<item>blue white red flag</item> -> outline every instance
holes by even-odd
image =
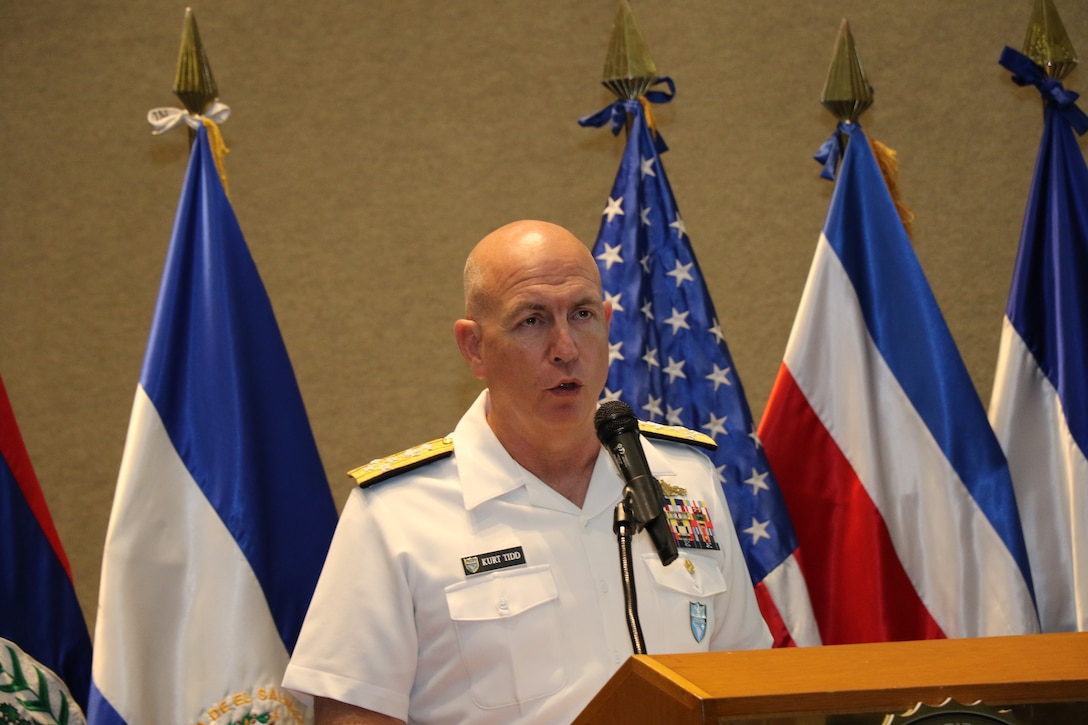
[[[207,128],[199,127],[193,146],[132,413],[106,540],[97,623],[89,721],[97,725],[123,723],[302,722],[307,712],[280,684],[327,551],[337,515],[295,377],[268,298],[223,187],[210,150]]]
[[[847,143],[830,207],[779,373],[760,426],[760,434],[791,514],[803,556],[801,562],[824,644],[1029,633],[1038,631],[1027,556],[1006,461],[915,254],[865,133],[857,123],[840,123],[836,133]]]
[[[1003,327],[1000,350],[989,412],[993,427],[1008,459],[1030,559],[1042,631],[1088,631],[1088,370],[1088,168],[1073,131],[1086,132],[1088,123],[1074,111],[1077,94],[1064,90],[1021,54],[1007,47],[1000,62],[1022,80],[1037,84],[1044,93],[1044,129],[1028,201]]]
[[[603,217],[593,253],[600,268],[605,295],[614,308],[610,339],[610,367],[604,400],[623,400],[643,419],[698,430],[712,437],[719,448],[712,454],[760,606],[778,646],[821,644],[796,557],[797,541],[782,499],[755,432],[746,396],[661,161],[664,144],[650,129],[640,101],[619,101],[597,114],[580,120],[583,125],[601,126],[611,122],[615,134],[631,118],[626,148]],[[654,92],[646,95],[653,102],[672,97]]]
[[[8,706],[21,713],[37,711],[49,714],[56,721],[81,722],[90,682],[91,639],[76,596],[70,566],[21,435],[2,379],[0,379],[0,555],[3,561],[0,571],[0,716]]]

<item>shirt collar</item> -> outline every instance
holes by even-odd
[[[484,389],[461,419],[452,434],[456,451],[473,451],[472,455],[456,456],[465,509],[471,510],[488,501],[523,487],[535,478],[509,455],[487,423],[486,414],[489,404],[488,391]],[[613,462],[602,446],[582,510],[583,514],[591,516],[606,508],[613,508],[622,496],[623,482]],[[658,477],[676,474],[666,457],[646,437],[640,437],[650,470]]]

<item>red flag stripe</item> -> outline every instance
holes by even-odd
[[[811,600],[824,644],[945,637],[942,631],[924,606],[896,554],[884,521],[856,474],[799,389],[788,368],[782,364],[762,420],[774,420],[774,426],[761,427],[759,433],[791,513],[803,557],[798,561],[807,581]]]
[[[17,424],[2,378],[0,378],[0,453],[7,463],[23,495],[47,539],[70,580],[72,576],[70,565],[56,530],[49,510]]]

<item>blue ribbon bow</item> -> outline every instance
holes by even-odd
[[[844,122],[840,121],[831,135],[821,146],[813,158],[823,166],[820,177],[834,182],[839,162],[843,152],[843,134],[849,134],[848,125]]]
[[[634,115],[642,111],[642,106],[640,101],[636,99],[620,99],[610,104],[596,113],[577,119],[580,126],[601,128],[610,122],[613,135],[618,135],[625,125],[628,114]],[[675,97],[675,84],[670,77],[657,77],[652,85],[664,83],[668,86],[668,92],[662,91],[648,91],[644,94],[647,101],[654,104],[662,104],[670,102]],[[660,155],[669,149],[660,133],[654,128],[653,135],[655,148]]]
[[[1055,107],[1061,115],[1080,136],[1088,130],[1088,116],[1074,103],[1080,95],[1064,88],[1059,80],[1049,77],[1032,59],[1010,47],[1006,46],[1003,51],[999,60],[1000,65],[1013,73],[1012,81],[1020,86],[1035,85],[1045,101]]]

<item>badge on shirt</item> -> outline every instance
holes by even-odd
[[[666,497],[665,513],[669,526],[677,541],[677,547],[697,549],[721,549],[714,536],[714,526],[709,515],[705,502],[681,497]]]
[[[526,564],[522,546],[509,548],[461,558],[465,575],[469,576],[496,570]]]
[[[696,642],[702,642],[705,636],[707,629],[707,605],[695,602],[689,602],[690,627]]]

